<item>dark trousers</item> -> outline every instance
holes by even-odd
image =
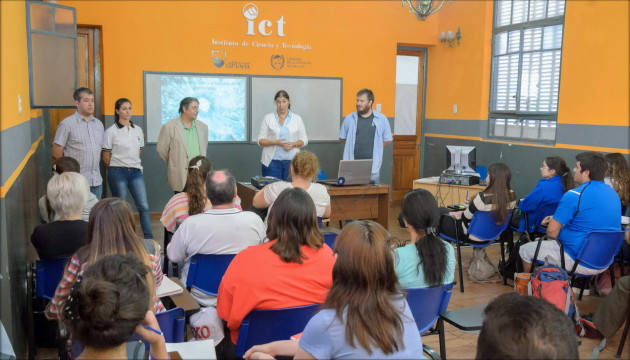
[[[624,276],[618,279],[612,291],[602,302],[594,314],[593,321],[604,337],[609,338],[615,334],[627,319],[629,307],[630,285],[630,276]],[[620,340],[625,342],[625,339]]]
[[[467,241],[467,236],[464,232],[462,226],[462,221],[458,219],[459,220],[454,221],[453,218],[443,215],[446,215],[453,210],[444,207],[440,207],[439,210],[441,218],[442,216],[441,223],[440,233],[444,233],[448,237],[462,241]]]
[[[290,160],[272,160],[268,166],[262,165],[262,175],[266,177],[269,176],[275,177],[281,179],[285,181],[290,181],[289,176],[289,170],[291,162]]]

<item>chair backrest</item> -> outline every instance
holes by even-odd
[[[439,286],[426,288],[414,288],[406,289],[407,293],[407,300],[419,331],[421,334],[432,328],[435,324],[440,314],[447,310],[448,305],[451,296],[454,283]]]
[[[330,232],[326,232],[328,233],[323,233],[324,239],[325,244],[327,244],[332,250],[338,234],[336,233]]]
[[[507,228],[510,222],[512,211],[511,209],[506,211],[508,214],[504,223],[496,224],[493,216],[490,211],[479,211],[475,212],[468,228],[468,234],[473,235],[479,239],[485,241],[495,241]]]
[[[306,325],[320,307],[320,304],[313,304],[304,306],[289,308],[266,310],[253,310],[242,321],[239,331],[238,339],[235,352],[238,357],[242,357],[247,350],[253,346],[279,340],[287,340],[293,335],[303,332]]]
[[[185,342],[185,313],[184,309],[180,307],[176,307],[167,311],[154,314],[157,320],[161,331],[163,332],[166,343],[181,343]],[[145,342],[139,335],[135,334],[127,341],[143,341],[148,352],[150,344]]]
[[[545,204],[538,209],[536,211],[533,216],[528,219],[530,229],[527,231],[534,231],[541,226],[542,220],[546,217],[554,214],[558,206],[559,202],[549,203]]]
[[[604,269],[610,266],[614,260],[614,256],[618,253],[624,237],[624,231],[616,231],[614,232],[592,232],[588,234],[578,254],[579,264],[595,269]]]
[[[35,296],[47,299],[51,299],[54,297],[55,291],[63,275],[64,270],[69,258],[67,257],[60,257],[51,259],[37,260],[35,263]]]
[[[219,285],[226,270],[233,259],[237,255],[233,254],[197,254],[191,258],[188,271],[186,286],[194,288],[208,294],[216,296],[218,292]]]

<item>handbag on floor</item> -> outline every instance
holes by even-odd
[[[485,248],[477,248],[473,248],[473,253],[472,257],[470,261],[468,272],[468,277],[471,281],[476,282],[495,282],[499,280],[488,280],[495,275],[494,274],[498,272],[498,270],[491,261],[488,257]]]

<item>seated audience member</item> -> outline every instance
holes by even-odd
[[[66,172],[60,175],[54,175],[48,182],[46,196],[54,213],[58,215],[58,219],[50,223],[40,225],[35,228],[31,236],[31,241],[38,253],[39,259],[46,259],[71,255],[87,242],[88,223],[82,220],[82,212],[85,206],[89,192],[89,185],[85,177],[76,172]]]
[[[266,208],[270,210],[280,193],[284,190],[290,188],[302,188],[311,196],[316,208],[317,217],[330,217],[331,207],[330,197],[325,186],[321,184],[311,182],[315,177],[319,168],[318,158],[313,153],[306,151],[300,151],[295,155],[291,161],[290,172],[291,182],[279,181],[266,186],[254,196],[253,203],[254,207],[261,209]]]
[[[534,189],[524,198],[519,202],[518,207],[522,213],[527,213],[529,226],[528,232],[534,232],[543,219],[537,217],[537,210],[548,204],[558,203],[565,192],[574,188],[574,182],[573,177],[564,159],[558,156],[550,156],[545,158],[540,168],[541,178]],[[523,215],[520,220],[519,232],[525,232],[525,218]]]
[[[150,344],[150,359],[168,359],[164,336],[150,330],[145,325],[159,331],[159,325],[152,311],[148,310],[151,297],[149,284],[153,284],[153,278],[148,268],[136,256],[108,255],[91,265],[84,273],[81,280],[73,284],[71,296],[64,303],[64,322],[68,327],[73,338],[78,340],[85,348],[76,359],[127,359],[126,343],[135,332]]]
[[[457,238],[462,241],[477,240],[474,236],[467,237],[467,229],[472,219],[475,212],[480,211],[491,212],[496,223],[502,223],[507,220],[508,214],[507,210],[514,209],[516,203],[515,199],[515,195],[510,186],[511,178],[511,172],[509,167],[503,163],[493,163],[488,168],[488,184],[484,190],[478,193],[465,211],[455,213],[456,217],[462,218],[456,222],[446,220],[442,222],[442,232],[452,238]],[[449,211],[446,209],[441,209],[442,214]]]
[[[59,158],[53,166],[54,168],[54,174],[60,175],[65,172],[71,172],[80,173],[80,166],[77,160],[71,157],[64,156]],[[48,223],[59,219],[60,215],[56,213],[50,206],[47,196],[46,194],[40,198],[38,202],[40,213],[40,217],[43,223]],[[82,219],[86,222],[88,221],[91,208],[98,202],[98,198],[93,193],[89,192],[85,205],[82,211]]]
[[[175,232],[176,228],[189,216],[200,214],[213,207],[207,197],[205,184],[207,175],[212,169],[210,161],[204,156],[197,156],[190,160],[188,170],[188,174],[183,192],[175,194],[169,201],[164,208],[160,221],[168,231]],[[240,209],[240,199],[236,195],[233,207]]]
[[[627,320],[629,308],[630,286],[630,276],[623,276],[617,280],[613,289],[608,296],[605,297],[593,315],[593,322],[597,328],[598,332],[596,337],[600,337],[611,338]],[[630,243],[630,231],[625,231],[625,239],[626,243]],[[620,340],[625,342],[625,339]]]
[[[118,254],[134,256],[152,270],[154,282],[149,284],[149,288],[153,301],[151,307],[155,313],[166,310],[153,290],[161,283],[163,277],[159,245],[150,239],[141,239],[135,231],[135,224],[130,205],[125,201],[119,198],[106,198],[98,202],[92,209],[88,226],[88,243],[82,247],[71,257],[53,298],[46,309],[46,313],[49,318],[63,320],[62,305],[70,294],[72,286],[89,266],[107,255]]]
[[[322,234],[317,225],[315,206],[311,198],[305,190],[298,188],[284,190],[277,199],[268,218],[267,238],[271,241],[260,245],[250,247],[240,252],[234,259],[224,275],[219,288],[217,309],[220,317],[226,321],[231,334],[232,343],[236,344],[241,321],[250,311],[260,309],[276,309],[323,303],[332,282],[332,270],[335,260],[332,250],[324,244]]]
[[[610,153],[605,156],[608,166],[608,168],[604,182],[612,187],[617,193],[621,201],[622,207],[622,215],[626,214],[624,210],[630,205],[630,170],[628,166],[628,163],[622,154],[618,153]]]
[[[207,195],[213,206],[201,214],[190,216],[177,230],[167,248],[168,258],[174,262],[184,261],[181,277],[182,283],[186,284],[190,259],[197,254],[236,254],[249,246],[258,245],[264,242],[266,237],[265,226],[260,217],[253,212],[245,211],[234,208],[233,202],[236,195],[236,181],[228,170],[210,171],[207,177],[206,183]],[[192,288],[192,295],[204,306],[216,306],[216,298]]]
[[[476,359],[578,359],[578,343],[573,322],[560,310],[554,305],[542,299],[531,296],[522,296],[515,293],[508,293],[499,296],[488,304],[484,312],[485,317],[481,331],[478,337]]]
[[[405,288],[419,288],[435,286],[453,282],[456,261],[453,248],[450,244],[438,237],[437,232],[439,217],[439,213],[436,200],[429,191],[422,189],[416,189],[407,193],[404,198],[401,207],[400,221],[401,219],[411,238],[395,250],[395,263],[400,285]]]
[[[564,246],[565,268],[569,270],[573,268],[574,261],[586,237],[590,232],[601,231],[620,231],[620,201],[614,190],[603,182],[607,167],[605,159],[601,154],[594,152],[583,152],[576,156],[577,163],[574,169],[574,178],[579,187],[564,194],[554,215],[543,220],[543,224],[548,224],[547,235],[552,239],[558,238]],[[547,261],[555,265],[561,266],[560,247],[557,241],[551,240],[541,242],[538,259]],[[524,270],[528,273],[538,242],[532,242],[522,246],[519,251],[523,264]],[[586,264],[579,263],[576,271],[581,274],[588,275],[594,275],[604,271],[589,268]]]
[[[420,336],[413,316],[398,283],[388,232],[380,225],[371,221],[356,221],[346,225],[336,241],[335,248],[337,259],[333,269],[333,284],[320,311],[308,323],[299,341],[292,340],[275,342],[259,346],[255,346],[245,354],[245,358],[269,358],[276,355],[293,356],[297,359],[338,359],[342,358],[365,359],[416,359],[421,358],[423,350]]]

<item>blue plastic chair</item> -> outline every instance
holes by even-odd
[[[567,270],[572,282],[577,278],[589,278],[595,275],[586,275],[576,272],[578,264],[581,264],[589,268],[599,270],[605,270],[613,263],[615,255],[619,253],[620,248],[624,238],[624,231],[616,231],[612,232],[592,232],[587,235],[575,259],[572,269]],[[566,270],[564,259],[564,247],[561,240],[556,240],[560,244],[561,256],[561,267]],[[539,239],[532,262],[541,263],[541,261],[537,259],[542,239]],[[577,300],[582,299],[585,282],[580,283],[580,292]]]
[[[220,283],[228,267],[236,254],[197,254],[191,258],[188,271],[186,287],[190,288],[194,288],[206,294],[217,296]]]
[[[480,177],[480,181],[484,181],[487,177],[488,173],[487,166],[477,165],[476,165],[475,169],[477,173],[478,173]]]
[[[332,249],[334,249],[334,245],[338,234],[336,233],[330,232],[326,232],[328,233],[323,233],[324,239],[325,244],[326,244]]]
[[[265,310],[253,310],[242,321],[239,331],[238,340],[236,346],[235,353],[238,357],[242,357],[247,350],[253,346],[279,340],[288,340],[292,336],[302,332],[308,322],[315,314],[319,308],[321,304],[313,304],[304,306],[289,308]]]
[[[551,203],[545,204],[534,212],[530,214],[526,213],[522,213],[525,220],[526,227],[525,231],[529,234],[538,234],[542,235],[546,234],[546,227],[541,226],[542,220],[546,217],[554,214],[558,206],[558,202]],[[518,231],[520,229],[518,228],[512,230]]]
[[[480,248],[486,247],[495,243],[508,228],[513,210],[507,210],[506,220],[502,223],[496,224],[491,212],[487,211],[478,211],[474,213],[467,230],[468,236],[473,235],[480,240],[470,241],[457,241],[460,228],[457,223],[457,219],[453,216],[449,215],[444,215],[441,220],[440,228],[443,229],[442,225],[445,220],[455,222],[455,239],[441,232],[439,236],[448,241],[456,243],[458,267],[460,287],[460,292],[464,292],[463,275],[461,252],[461,246],[470,246]],[[503,262],[505,262],[504,246],[503,241],[500,241],[501,249],[501,257]]]
[[[445,285],[427,288],[412,288],[406,289],[407,295],[407,300],[416,323],[420,334],[438,334],[440,345],[440,358],[445,359],[445,335],[443,325],[440,321],[436,327],[436,323],[441,313],[446,312],[452,293],[452,289],[455,283],[445,284]],[[433,358],[435,358],[435,351],[423,343],[423,348],[426,353]]]
[[[35,261],[35,296],[47,299],[49,300],[53,298],[57,287],[62,278],[66,264],[67,264],[69,257],[58,257],[58,258],[39,260]]]
[[[180,307],[175,308],[171,309],[164,312],[156,313],[155,316],[158,322],[161,331],[163,332],[166,343],[180,343],[185,342],[185,313],[184,309]],[[133,336],[127,341],[142,341],[148,353],[150,344],[144,341],[141,337],[134,333]],[[79,355],[80,351],[75,353]]]

